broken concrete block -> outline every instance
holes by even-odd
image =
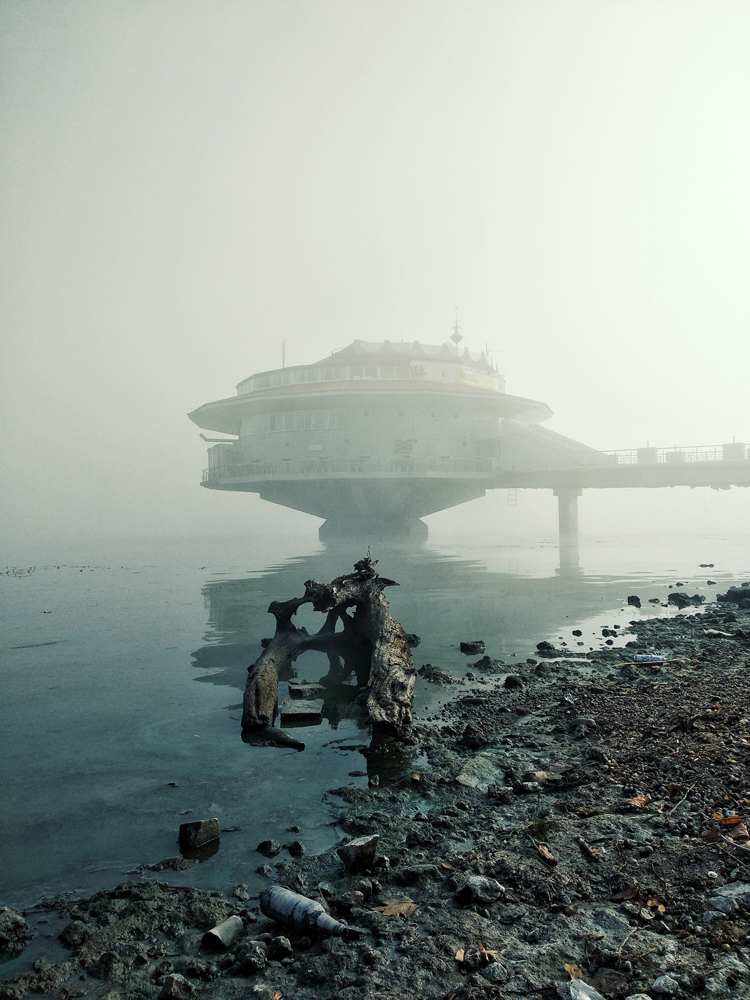
[[[178,841],[181,851],[189,851],[197,849],[212,841],[219,839],[220,831],[218,818],[212,818],[180,824]]]
[[[300,700],[284,700],[280,706],[281,721],[282,725],[298,723],[318,723],[322,720],[323,704],[322,698],[308,701]]]
[[[204,946],[216,948],[229,948],[238,937],[243,930],[243,924],[242,920],[239,916],[233,915],[223,921],[208,931],[203,935],[202,942]]]
[[[302,682],[290,681],[288,684],[289,694],[292,699],[310,701],[323,698],[325,694],[325,689],[321,684],[317,684]]]
[[[358,872],[373,865],[379,840],[379,834],[374,834],[357,838],[337,849],[338,854],[349,872]]]

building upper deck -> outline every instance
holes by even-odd
[[[485,355],[449,345],[424,345],[417,341],[396,343],[388,341],[374,344],[356,339],[352,344],[324,359],[310,365],[285,367],[252,375],[237,385],[238,396],[283,386],[330,382],[386,380],[413,380],[432,383],[471,386],[499,393],[505,393],[505,381]]]

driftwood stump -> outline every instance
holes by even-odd
[[[369,654],[370,664],[366,705],[368,717],[373,725],[389,733],[400,734],[412,723],[411,708],[415,679],[410,650],[403,628],[390,614],[388,603],[383,593],[385,587],[398,585],[393,581],[379,576],[374,569],[375,563],[368,555],[354,566],[355,573],[337,578],[327,585],[307,580],[303,597],[281,602],[273,601],[268,610],[276,619],[276,632],[257,661],[249,667],[243,702],[242,728],[246,730],[270,730],[268,736],[281,735],[280,731],[272,729],[277,713],[279,672],[304,651],[311,649],[332,653],[354,649]],[[299,607],[308,603],[327,617],[318,633],[312,634],[293,625],[292,619]],[[291,743],[287,737],[279,741]],[[344,627],[336,632],[339,623]]]

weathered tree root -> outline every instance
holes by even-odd
[[[273,726],[277,713],[279,672],[304,651],[314,649],[330,653],[354,649],[370,654],[370,670],[367,685],[367,714],[372,724],[387,732],[399,735],[412,723],[411,706],[416,676],[404,628],[390,615],[388,603],[383,593],[384,587],[397,585],[394,581],[378,576],[374,568],[375,563],[369,555],[354,565],[355,573],[337,578],[327,585],[307,580],[303,597],[281,602],[273,601],[268,610],[276,619],[275,635],[256,662],[249,667],[243,702],[242,728],[256,730]],[[308,603],[327,617],[320,631],[312,635],[291,623],[298,607]],[[344,629],[337,632],[336,627],[340,621]]]

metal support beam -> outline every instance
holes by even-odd
[[[560,574],[571,574],[580,573],[579,554],[578,509],[578,497],[582,495],[582,490],[574,487],[561,487],[553,491],[558,500],[559,528],[559,546]]]

